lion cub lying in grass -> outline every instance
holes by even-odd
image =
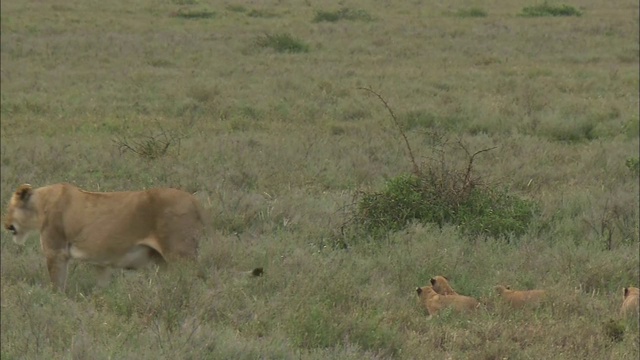
[[[624,316],[633,315],[638,316],[640,313],[640,292],[639,288],[635,287],[624,287],[623,290],[623,301],[620,312]]]
[[[520,291],[516,290],[512,290],[509,286],[498,285],[494,287],[498,293],[506,303],[516,308],[521,308],[527,306],[539,306],[544,300],[547,296],[546,290],[526,290]]]
[[[429,319],[440,311],[447,308],[451,308],[456,311],[461,312],[470,312],[478,308],[479,304],[477,300],[468,296],[458,295],[442,295],[437,293],[432,286],[426,286],[422,287],[418,287],[416,290],[422,305],[427,311],[429,314]]]

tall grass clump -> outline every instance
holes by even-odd
[[[552,5],[545,2],[542,4],[533,6],[525,7],[519,15],[523,17],[532,17],[555,16],[581,16],[582,12],[572,6],[563,4],[564,5]]]
[[[596,123],[593,121],[585,119],[567,119],[563,122],[557,123],[548,123],[541,126],[540,133],[545,135],[552,140],[569,143],[576,143],[594,140],[598,138],[598,134],[596,131]]]
[[[488,13],[484,10],[480,8],[474,8],[476,7],[472,8],[466,9],[461,9],[456,12],[455,16],[463,18],[476,17],[486,17]]]
[[[205,19],[213,18],[216,14],[215,12],[205,9],[194,9],[182,8],[172,13],[172,16],[180,18],[192,20]]]
[[[227,5],[226,9],[229,11],[234,12],[243,13],[247,12],[247,8],[242,5],[238,5],[232,4],[234,5]]]
[[[341,20],[360,21],[371,21],[374,19],[364,10],[359,10],[347,8],[346,7],[335,11],[326,11],[318,10],[312,22],[336,22]]]
[[[253,9],[246,13],[248,17],[259,18],[271,18],[278,17],[279,15],[273,12],[267,10],[261,9]]]
[[[309,51],[309,46],[305,43],[297,38],[287,33],[280,33],[276,34],[265,34],[257,38],[256,45],[262,48],[271,48],[277,52],[282,53],[305,53]]]
[[[424,224],[435,224],[440,227],[448,224],[457,226],[463,234],[472,237],[510,238],[523,235],[532,223],[538,210],[536,203],[523,199],[497,186],[491,186],[483,183],[473,170],[473,163],[476,156],[493,148],[483,149],[471,154],[460,140],[457,144],[467,153],[468,159],[465,168],[456,168],[446,158],[446,142],[438,146],[437,152],[442,154],[439,160],[417,165],[408,141],[393,112],[381,96],[370,90],[382,100],[398,126],[406,143],[413,166],[413,172],[400,175],[389,180],[381,191],[362,191],[357,194],[351,219],[356,226],[375,237],[381,236],[391,231],[399,231],[414,221]]]
[[[113,140],[121,154],[128,152],[133,153],[146,160],[154,160],[166,156],[169,152],[170,148],[175,149],[179,152],[180,142],[183,136],[174,131],[168,131],[158,125],[158,131],[145,135],[140,135],[133,137],[126,135],[131,131],[124,129],[125,134]]]

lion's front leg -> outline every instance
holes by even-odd
[[[40,241],[42,249],[46,259],[49,276],[55,290],[58,290],[64,292],[66,284],[68,263],[70,258],[69,245],[63,235],[55,228],[46,228],[41,231]]]
[[[56,252],[50,251],[46,255],[47,266],[51,281],[54,287],[54,289],[59,291],[64,292],[66,285],[68,263],[69,259],[69,255],[64,252]]]

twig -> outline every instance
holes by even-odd
[[[383,104],[390,114],[394,123],[397,127],[400,133],[404,140],[414,169],[414,173],[419,176],[421,174],[420,169],[416,162],[413,152],[407,137],[400,124],[395,114],[385,99],[378,93],[369,87],[358,87],[358,89],[364,90],[369,92],[375,95]]]
[[[458,144],[465,152],[469,158],[469,162],[467,166],[466,173],[465,172],[464,185],[465,187],[469,185],[472,168],[472,166],[475,156],[476,156],[481,153],[489,151],[497,148],[497,146],[491,147],[492,148],[487,148],[477,151],[473,154],[470,154],[470,153],[463,143],[461,139],[458,139]]]

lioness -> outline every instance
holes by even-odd
[[[436,276],[432,278],[431,277],[430,282],[434,291],[439,294],[444,295],[458,295],[458,293],[457,292],[453,290],[449,283],[447,278],[443,276]]]
[[[55,289],[64,291],[66,283],[68,262],[71,258],[89,262],[98,266],[100,270],[99,284],[103,285],[108,281],[111,268],[137,269],[149,263],[163,264],[180,258],[193,259],[197,257],[198,240],[204,229],[204,220],[201,206],[194,196],[183,191],[169,188],[163,188],[134,192],[117,192],[105,193],[84,191],[70,184],[62,183],[33,189],[29,184],[19,186],[10,201],[5,223],[6,230],[12,232],[14,242],[24,244],[27,234],[33,230],[39,231],[41,246],[45,256],[50,279]]]
[[[541,304],[546,297],[546,290],[529,290],[521,291],[513,290],[508,286],[498,285],[494,287],[498,293],[504,301],[514,307],[519,308],[526,306],[536,306]]]
[[[416,291],[419,297],[421,304],[426,309],[429,314],[429,318],[446,308],[451,308],[456,311],[463,312],[469,312],[478,308],[479,304],[477,300],[468,296],[458,295],[441,295],[435,292],[432,286],[416,287]]]
[[[624,316],[630,315],[634,315],[638,316],[640,312],[640,292],[639,288],[635,287],[624,287],[623,290],[623,302],[621,308],[621,314]]]

